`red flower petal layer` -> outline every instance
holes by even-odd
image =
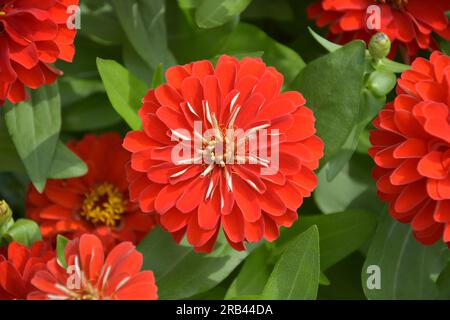
[[[142,254],[137,251],[131,242],[122,242],[115,246],[106,256],[101,240],[93,234],[85,234],[78,238],[73,240],[68,243],[65,250],[65,257],[68,267],[64,268],[58,263],[56,258],[49,261],[45,270],[38,271],[31,281],[37,290],[30,293],[27,298],[31,300],[120,300],[157,300],[157,289],[152,271],[140,271],[143,260]]]
[[[133,154],[127,171],[130,184],[130,199],[138,203],[144,212],[157,212],[161,225],[179,241],[185,236],[190,244],[198,251],[212,251],[221,227],[230,244],[238,250],[245,250],[244,241],[256,242],[264,238],[271,242],[278,237],[280,226],[290,227],[297,218],[296,211],[305,197],[309,197],[318,182],[314,172],[323,154],[323,143],[315,134],[313,113],[305,105],[305,100],[299,92],[280,92],[284,77],[272,67],[267,67],[261,59],[245,58],[240,61],[228,56],[221,56],[215,67],[207,60],[167,69],[166,76],[167,82],[154,90],[150,90],[143,100],[143,105],[139,112],[143,125],[143,131],[129,131],[122,146]],[[192,147],[197,155],[194,136],[202,136],[209,128],[220,134],[230,127],[233,135],[237,130],[258,132],[263,128],[269,130],[278,130],[279,141],[264,146],[258,145],[258,151],[269,150],[267,156],[257,159],[254,163],[231,161],[225,163],[225,157],[220,156],[208,165],[200,159],[200,163],[178,162],[172,159],[172,154],[180,144]],[[262,174],[262,169],[272,164],[271,149],[275,155],[275,145],[279,150],[279,167],[267,174]],[[237,140],[236,136],[229,137],[210,142]],[[247,149],[241,160],[248,160],[252,157]],[[200,131],[194,129],[197,122],[203,127]],[[207,138],[203,137],[200,148],[204,148]],[[178,142],[172,139],[174,132],[178,135]],[[224,161],[218,165],[219,158]]]
[[[37,272],[45,269],[45,264],[54,257],[54,253],[48,244],[41,241],[38,241],[30,248],[15,242],[10,243],[7,247],[0,248],[0,300],[5,300],[26,299],[27,295],[37,289],[32,285],[31,280]]]
[[[398,81],[397,96],[393,103],[388,103],[374,121],[375,130],[371,132],[371,142],[373,146],[369,151],[377,166],[373,171],[380,197],[390,203],[390,212],[394,218],[405,223],[410,223],[417,239],[424,244],[432,244],[441,239],[450,245],[450,57],[436,51],[431,56],[430,60],[418,57],[412,64],[412,69],[404,72]]]
[[[68,8],[78,5],[78,0],[42,0],[38,1],[22,0],[6,0],[0,2],[0,71],[0,107],[6,99],[14,103],[27,99],[26,87],[35,89],[45,84],[53,83],[62,72],[50,65],[59,59],[71,62],[76,51],[73,44],[77,29],[69,29],[67,22],[71,19]]]

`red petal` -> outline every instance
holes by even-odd
[[[186,70],[186,69],[180,66],[175,66],[168,68],[166,72],[166,79],[169,84],[173,87],[178,90],[181,90],[181,85],[182,87],[183,80],[189,76],[189,74]]]
[[[254,190],[249,186],[240,178],[237,175],[233,175],[233,194],[237,205],[241,210],[244,216],[245,220],[252,222],[258,221],[261,216],[261,209]]]
[[[234,206],[234,207],[230,214],[222,216],[222,225],[224,232],[227,236],[232,242],[238,243],[243,241],[245,237],[244,232],[244,221],[243,217],[242,212],[238,207]]]
[[[421,175],[430,178],[437,179],[441,179],[445,178],[448,174],[448,170],[444,167],[443,162],[443,153],[436,151],[432,151],[421,159],[419,163],[417,168]]]
[[[264,234],[264,227],[265,229],[264,223],[264,219],[262,216],[260,219],[254,222],[250,222],[246,220],[244,221],[245,237],[247,241],[252,242],[259,242],[262,238]]]
[[[160,214],[164,214],[170,209],[174,207],[177,201],[183,193],[186,183],[184,182],[176,185],[168,185],[161,190],[158,194],[155,200],[155,210]]]
[[[403,185],[411,183],[416,181],[422,179],[422,175],[418,172],[417,167],[419,161],[415,159],[410,160],[406,160],[398,167],[393,171],[390,177],[390,180],[393,185]]]
[[[409,211],[415,208],[427,198],[427,194],[424,181],[420,181],[406,186],[400,194],[395,203],[395,210],[401,213]]]

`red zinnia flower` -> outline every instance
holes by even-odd
[[[28,294],[36,289],[31,283],[32,277],[39,271],[45,269],[45,264],[54,257],[54,254],[46,243],[39,241],[32,245],[31,249],[16,242],[9,243],[5,254],[0,254],[0,300],[26,299]]]
[[[37,272],[31,282],[38,290],[29,294],[27,299],[34,300],[157,300],[157,289],[152,271],[140,271],[143,261],[143,257],[130,242],[123,242],[114,247],[105,258],[103,243],[94,235],[86,234],[66,244],[65,257],[67,264],[67,269],[61,266],[55,257],[47,263],[47,270]]]
[[[419,57],[412,63],[412,70],[404,72],[398,82],[397,97],[393,103],[388,103],[373,123],[377,129],[371,132],[371,142],[373,146],[369,151],[377,166],[374,170],[373,175],[377,182],[380,197],[390,203],[390,213],[396,219],[402,222],[411,224],[415,237],[424,244],[433,244],[440,238],[450,245],[450,57],[434,51],[429,61]]]
[[[423,0],[320,0],[308,8],[308,16],[316,21],[317,26],[322,27],[330,24],[330,32],[329,37],[334,41],[345,43],[354,39],[362,39],[368,43],[372,35],[377,32],[383,32],[387,34],[393,43],[393,50],[391,56],[395,54],[396,47],[400,46],[406,49],[405,54],[410,57],[416,56],[419,49],[436,49],[437,45],[432,35],[433,31],[446,39],[450,39],[450,23],[448,18],[445,14],[450,8],[450,0],[434,0],[430,3]],[[367,23],[369,16],[367,10],[372,5],[378,5],[381,10],[380,23],[380,28],[369,30]]]
[[[169,68],[166,74],[168,83],[148,92],[139,111],[144,130],[129,132],[124,141],[124,147],[133,153],[129,170],[130,200],[139,202],[142,212],[156,212],[160,218],[160,223],[179,242],[186,233],[188,241],[198,251],[212,251],[221,225],[230,244],[237,250],[245,250],[244,241],[257,242],[264,237],[271,242],[279,236],[279,226],[290,226],[297,218],[297,209],[302,203],[304,197],[309,197],[318,182],[314,172],[323,154],[323,143],[315,134],[315,119],[311,110],[304,106],[305,100],[300,93],[293,91],[280,93],[284,77],[272,67],[267,67],[261,59],[245,58],[240,61],[228,56],[221,56],[215,68],[206,60]],[[182,160],[173,159],[181,145],[189,148],[191,152]],[[258,134],[255,146],[248,139]],[[278,155],[279,169],[275,168]]]
[[[77,237],[85,233],[94,233],[101,238],[106,247],[110,247],[119,241],[127,240],[137,244],[154,226],[154,218],[140,211],[138,205],[131,203],[128,198],[128,184],[125,172],[126,163],[130,160],[130,154],[121,147],[122,139],[117,133],[108,133],[98,137],[89,134],[78,142],[70,142],[69,147],[88,165],[88,172],[84,177],[58,180],[49,180],[43,193],[39,194],[31,184],[26,202],[27,216],[39,223],[43,237],[54,240],[57,234],[62,234],[70,238]]]
[[[76,33],[76,29],[69,29],[67,23],[71,16],[66,11],[70,6],[78,4],[78,0],[0,0],[0,107],[7,98],[15,104],[26,99],[25,87],[35,89],[45,84],[53,83],[58,76],[63,73],[50,65],[58,59],[71,62],[75,51],[73,43]]]

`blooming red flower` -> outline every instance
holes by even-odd
[[[377,32],[383,32],[387,34],[393,43],[393,50],[391,56],[395,54],[396,50],[399,46],[406,49],[405,56],[415,57],[420,49],[437,49],[437,44],[433,37],[433,31],[448,40],[450,36],[450,23],[448,18],[445,14],[450,8],[450,0],[433,0],[432,4],[422,0],[321,0],[308,7],[308,17],[316,20],[317,26],[322,27],[329,25],[330,39],[340,43],[345,43],[354,39],[362,39],[368,43],[372,35]],[[369,29],[367,23],[369,15],[367,8],[372,5],[378,5],[381,10],[380,28]]]
[[[424,244],[432,244],[441,238],[450,245],[450,57],[436,51],[431,56],[430,61],[418,57],[412,64],[412,69],[404,72],[398,81],[397,96],[394,102],[386,105],[374,122],[375,130],[371,132],[371,142],[373,146],[369,151],[377,166],[373,172],[381,198],[390,203],[390,213],[396,219],[405,223],[410,223],[416,238]]]
[[[128,194],[128,184],[125,172],[126,163],[130,161],[130,154],[121,147],[122,139],[117,133],[108,133],[98,137],[89,134],[78,142],[72,142],[67,145],[88,165],[88,172],[84,177],[58,180],[49,180],[43,193],[39,194],[31,184],[26,201],[27,216],[39,223],[43,237],[54,241],[58,233],[70,238],[78,237],[85,233],[93,233],[100,237],[108,249],[119,241],[131,241],[136,244],[151,230],[155,223],[153,217],[140,211],[138,206],[129,201]]]
[[[56,257],[47,263],[47,270],[43,270],[36,273],[31,282],[38,289],[28,295],[28,299],[33,300],[157,300],[157,289],[152,271],[140,271],[143,261],[143,256],[135,248],[131,242],[123,242],[114,247],[105,258],[103,243],[93,234],[85,234],[67,243],[65,251],[65,257],[67,264],[67,269],[61,266]]]
[[[76,29],[69,29],[67,25],[70,16],[67,12],[69,7],[78,4],[78,0],[0,0],[0,107],[7,98],[15,104],[26,99],[25,87],[35,89],[45,84],[53,83],[62,72],[50,65],[58,59],[71,62],[75,51],[73,43],[76,33]]]
[[[6,253],[0,252],[0,300],[26,299],[27,295],[32,291],[37,289],[31,284],[31,280],[38,271],[45,269],[45,264],[54,257],[54,252],[50,250],[50,246],[42,241],[38,241],[30,248],[15,242],[10,243],[5,249]]]
[[[143,125],[143,130],[129,132],[124,141],[124,147],[132,153],[131,163],[129,168],[130,200],[139,202],[142,212],[157,212],[161,225],[179,241],[186,235],[189,243],[198,251],[211,251],[215,243],[221,226],[230,244],[237,250],[245,250],[244,241],[257,242],[264,237],[270,242],[278,237],[280,226],[290,226],[297,218],[297,209],[302,203],[304,197],[309,197],[318,182],[314,172],[323,154],[323,143],[315,134],[315,119],[311,110],[304,106],[305,100],[300,93],[293,91],[280,93],[284,77],[272,67],[267,67],[260,58],[245,58],[240,61],[228,56],[221,56],[215,68],[207,60],[170,68],[166,72],[167,83],[149,91],[143,100],[143,105],[139,112]],[[177,149],[181,146],[189,149],[184,158],[178,159]]]

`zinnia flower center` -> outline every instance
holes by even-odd
[[[210,111],[208,101],[204,105],[204,111],[207,120],[211,126],[203,135],[194,129],[194,137],[201,142],[194,152],[194,157],[192,158],[175,161],[176,164],[181,165],[196,163],[202,163],[204,170],[200,175],[204,177],[211,173],[216,168],[224,169],[222,171],[229,191],[232,191],[232,176],[233,170],[231,166],[227,170],[227,165],[251,163],[265,167],[269,167],[270,160],[263,158],[255,152],[259,149],[257,135],[260,131],[268,128],[271,124],[260,124],[245,131],[235,126],[236,119],[240,111],[241,107],[235,104],[239,95],[238,93],[232,100],[230,104],[230,115],[226,124],[219,124],[215,113]],[[212,179],[206,194],[206,200],[212,195],[214,185]],[[182,175],[189,169],[184,169],[171,175],[172,179]],[[246,180],[252,187],[258,190],[257,186],[252,181]],[[176,137],[183,138],[177,131],[173,131]],[[191,110],[193,108],[188,105]]]
[[[408,0],[375,0],[375,2],[385,4],[390,4],[395,8],[399,9],[406,5],[408,2]]]
[[[85,194],[85,198],[83,204],[81,214],[87,221],[96,224],[100,223],[110,227],[115,226],[117,222],[121,220],[122,216],[126,211],[127,201],[123,199],[123,195],[114,185],[107,183],[103,183],[90,192]]]

